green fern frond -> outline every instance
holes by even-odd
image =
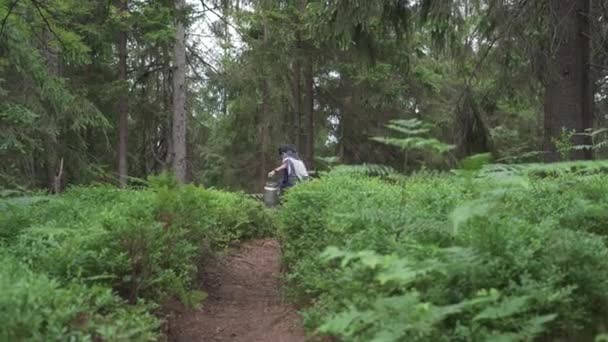
[[[419,135],[429,133],[430,129],[428,128],[410,128],[397,125],[393,124],[387,124],[386,127],[397,132],[402,133],[408,135]]]
[[[403,120],[392,120],[385,126],[389,129],[405,135],[408,137],[403,138],[379,136],[373,137],[370,140],[386,145],[398,147],[400,149],[405,151],[410,150],[422,150],[433,151],[441,154],[453,150],[456,146],[443,143],[434,138],[430,138],[423,136],[430,132],[432,125],[423,122],[423,121],[416,119]]]
[[[386,145],[394,146],[398,147],[403,150],[430,150],[442,153],[452,150],[456,147],[452,145],[445,144],[434,138],[411,137],[400,139],[402,138],[380,137],[374,137],[370,139],[372,140]]]
[[[363,164],[361,165],[340,165],[332,169],[332,174],[340,175],[341,174],[354,175],[363,176],[382,177],[386,177],[392,175],[397,174],[396,170],[388,166],[375,164]]]

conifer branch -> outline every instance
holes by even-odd
[[[204,8],[205,9],[209,11],[215,15],[222,21],[227,25],[234,29],[241,37],[244,37],[244,34],[239,30],[241,29],[237,27],[230,22],[227,18],[210,7],[206,4],[204,0],[201,0],[201,4]]]
[[[221,74],[215,67],[206,61],[199,55],[194,51],[193,47],[189,46],[187,46],[187,51],[193,56],[200,62],[211,69],[214,72],[219,75],[220,74]]]
[[[2,37],[6,23],[7,23],[8,18],[12,13],[17,4],[21,1],[19,0],[15,0],[10,6],[7,13],[3,19],[0,27],[0,38]]]
[[[53,29],[51,24],[43,13],[41,7],[41,5],[36,1],[38,0],[31,0],[32,3],[36,9],[42,19],[49,30],[58,41],[64,50],[67,50],[65,45],[61,39],[58,35]]]

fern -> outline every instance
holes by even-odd
[[[432,126],[417,119],[410,119],[408,120],[392,120],[385,126],[389,129],[397,133],[406,136],[404,137],[372,137],[371,140],[387,145],[395,146],[403,151],[416,150],[420,150],[439,153],[441,154],[449,151],[455,148],[455,146],[443,143],[434,138],[425,137],[430,131]]]
[[[426,341],[436,339],[444,335],[444,323],[448,317],[455,315],[466,315],[470,312],[475,312],[470,321],[478,332],[469,337],[474,340],[485,339],[493,339],[515,341],[530,340],[545,331],[547,324],[557,317],[553,314],[543,315],[528,315],[534,308],[531,296],[505,296],[495,289],[481,290],[474,296],[456,303],[439,305],[424,299],[416,289],[416,283],[423,282],[425,277],[431,279],[437,274],[445,274],[454,269],[465,269],[465,264],[473,265],[470,252],[465,249],[447,249],[438,251],[438,258],[422,261],[395,255],[381,255],[371,251],[350,252],[334,247],[328,247],[321,257],[327,262],[333,263],[340,261],[339,267],[346,272],[358,273],[363,272],[369,273],[374,282],[367,285],[373,288],[393,289],[389,291],[378,291],[372,299],[346,303],[344,309],[334,314],[318,327],[317,332],[334,335],[349,341]],[[494,328],[501,322],[519,322],[520,329],[510,330],[507,323],[502,330]],[[487,333],[483,333],[487,326],[494,326]],[[358,278],[356,274],[347,276]]]
[[[413,137],[403,138],[377,137],[372,137],[371,140],[384,144],[398,147],[402,150],[423,150],[434,151],[439,153],[443,153],[454,149],[454,145],[449,145],[442,143],[438,140],[433,138]]]
[[[396,170],[388,166],[376,164],[364,164],[360,165],[339,165],[332,169],[332,174],[349,175],[367,176],[378,177],[386,177],[397,174]]]
[[[574,130],[569,130],[563,129],[559,137],[552,139],[563,161],[569,160],[571,151],[589,150],[596,151],[600,150],[608,146],[608,139],[600,140],[600,136],[607,132],[608,132],[608,128],[602,128],[598,129],[588,129],[583,132],[578,133]],[[575,136],[580,136],[587,137],[591,143],[590,144],[572,145],[572,139]]]

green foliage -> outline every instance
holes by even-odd
[[[491,154],[487,153],[479,154],[468,157],[460,161],[460,169],[467,171],[478,171],[482,169],[485,165],[489,164],[492,159]]]
[[[0,38],[0,61],[7,61],[0,64],[0,146],[0,156],[5,162],[0,167],[0,188],[14,188],[20,186],[36,187],[46,182],[38,178],[35,169],[39,167],[56,174],[59,158],[63,158],[67,169],[77,178],[83,179],[92,174],[91,169],[96,160],[87,155],[87,139],[94,133],[103,134],[112,124],[81,88],[74,86],[72,80],[65,78],[61,72],[77,68],[86,63],[90,63],[91,49],[84,40],[78,20],[93,10],[92,2],[63,0],[42,3],[37,1],[0,1],[0,17],[6,18]],[[29,164],[29,171],[24,172],[24,164]],[[67,18],[74,21],[67,25]],[[12,9],[11,15],[5,11]]]
[[[383,165],[371,164],[364,164],[360,165],[340,165],[335,167],[331,169],[332,174],[339,174],[359,176],[386,177],[395,176],[398,174],[396,170],[388,166]]]
[[[553,138],[552,142],[553,142],[559,154],[562,161],[566,161],[570,160],[570,154],[573,148],[572,137],[576,134],[576,130],[569,130],[562,128],[561,134],[557,137]]]
[[[334,336],[345,341],[429,341],[453,341],[558,339],[564,336],[576,341],[591,341],[597,333],[604,332],[608,310],[608,269],[604,261],[608,256],[605,213],[608,206],[608,182],[603,174],[575,175],[569,172],[541,178],[529,170],[505,177],[500,173],[489,172],[488,156],[480,155],[463,163],[474,175],[463,177],[421,173],[392,183],[353,174],[331,173],[318,180],[299,186],[286,194],[281,227],[289,293],[293,299],[308,304],[304,314],[306,327],[313,333]]]
[[[489,291],[479,291],[470,299],[454,304],[438,306],[424,300],[415,288],[416,283],[432,281],[435,273],[446,274],[454,267],[462,267],[461,262],[471,260],[472,255],[468,251],[455,249],[439,251],[434,258],[423,262],[393,255],[383,256],[367,251],[355,253],[343,252],[329,248],[322,256],[331,261],[337,259],[342,261],[340,267],[344,270],[350,264],[354,264],[349,271],[355,273],[371,274],[374,287],[385,295],[374,298],[371,302],[360,302],[335,315],[318,328],[318,332],[335,334],[347,340],[360,341],[393,341],[406,340],[410,341],[448,340],[444,334],[433,327],[450,318],[460,316],[471,317],[471,312],[478,312],[471,318],[474,331],[484,330],[484,322],[515,321],[522,328],[522,332],[501,334],[512,341],[530,340],[543,331],[544,324],[555,319],[556,315],[536,316],[530,319],[520,320],[517,316],[527,311],[533,311],[529,297],[524,296],[506,297],[493,289]],[[469,337],[477,341],[483,334],[472,333]],[[497,334],[487,336],[497,339]],[[396,294],[404,290],[405,294]],[[360,310],[356,306],[366,308]]]
[[[315,155],[338,155],[342,164],[386,164],[398,170],[454,166],[450,144],[469,144],[473,154],[491,145],[496,156],[517,160],[537,145],[540,86],[530,71],[534,62],[524,54],[531,50],[520,45],[529,40],[509,36],[492,45],[493,31],[517,8],[517,3],[389,0],[379,2],[349,1],[260,1],[241,7],[237,1],[194,2],[186,13],[174,13],[171,1],[128,1],[128,11],[118,9],[119,2],[107,3],[91,0],[14,1],[0,0],[0,18],[7,18],[0,40],[0,157],[6,161],[0,168],[0,187],[48,188],[58,170],[57,161],[64,158],[63,186],[116,181],[117,102],[128,93],[129,176],[143,179],[166,168],[171,146],[171,48],[175,15],[184,15],[188,26],[188,65],[193,77],[189,78],[188,110],[197,113],[188,124],[189,167],[192,180],[203,185],[258,192],[269,165],[276,162],[275,146],[286,141],[300,145],[306,134],[315,142]],[[127,37],[127,80],[118,80],[117,35],[124,30]],[[306,99],[305,72],[314,79],[314,123],[302,116]],[[471,122],[468,107],[460,109],[464,91],[470,92],[479,117]],[[516,23],[517,30],[538,37],[543,28]],[[486,144],[480,124],[488,127],[490,143]],[[391,122],[391,118],[415,118],[420,119]],[[396,135],[387,136],[386,125]],[[480,42],[477,48],[471,49],[471,42]]]
[[[78,284],[61,285],[58,281],[33,272],[24,264],[2,251],[0,256],[3,266],[0,272],[0,305],[4,308],[0,312],[1,323],[0,341],[51,341],[86,340],[92,337],[115,341],[155,341],[158,337],[158,320],[147,312],[153,307],[140,304],[135,306],[127,306],[107,288],[96,286],[91,287]]]
[[[557,177],[567,175],[575,175],[580,176],[598,174],[605,174],[608,170],[608,162],[603,160],[595,161],[581,161],[563,162],[547,164],[541,163],[515,164],[486,164],[479,172],[479,176],[483,177],[486,176],[495,178],[499,178],[517,176],[526,176],[536,178]]]
[[[0,202],[0,255],[2,262],[16,265],[0,277],[0,307],[9,308],[0,330],[11,336],[21,336],[25,340],[64,340],[71,336],[84,339],[108,336],[107,340],[151,340],[157,337],[159,321],[149,314],[154,307],[140,303],[162,303],[170,297],[176,297],[187,305],[194,306],[204,299],[206,294],[197,290],[193,281],[197,274],[197,265],[211,253],[222,251],[229,243],[271,233],[273,223],[266,209],[259,203],[240,195],[188,186],[177,186],[168,174],[150,179],[151,188],[137,191],[102,187],[73,188],[62,196],[42,197],[38,200],[20,201],[9,198]],[[74,320],[86,314],[82,328],[72,326]]]
[[[575,129],[569,129],[563,128],[558,136],[553,138],[552,141],[556,149],[560,156],[560,160],[565,161],[569,161],[571,158],[571,152],[579,150],[588,150],[600,152],[605,147],[608,141],[600,139],[607,129],[601,128],[596,130],[588,129],[584,132],[577,133]],[[573,139],[577,136],[581,136],[589,139],[590,144],[576,145],[573,143]]]
[[[538,145],[524,140],[531,138],[523,134],[520,129],[513,129],[503,126],[498,126],[490,129],[490,137],[494,146],[493,152],[497,157],[497,161],[505,163],[520,163],[538,161],[542,155],[542,151],[530,151]]]
[[[386,127],[390,129],[406,136],[405,138],[373,137],[372,140],[385,144],[399,147],[402,151],[415,150],[421,150],[429,152],[443,153],[451,150],[455,148],[455,146],[442,143],[434,138],[426,138],[421,136],[429,133],[431,127],[417,119],[411,119],[409,120],[392,120]]]

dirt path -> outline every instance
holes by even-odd
[[[196,341],[214,342],[218,341],[251,342],[299,342],[305,340],[299,317],[294,308],[282,301],[279,291],[280,259],[280,246],[275,239],[264,239],[246,242],[235,252],[222,259],[211,263],[203,272],[201,281],[203,290],[209,295],[200,308],[179,313],[170,321],[170,339],[177,342]]]

